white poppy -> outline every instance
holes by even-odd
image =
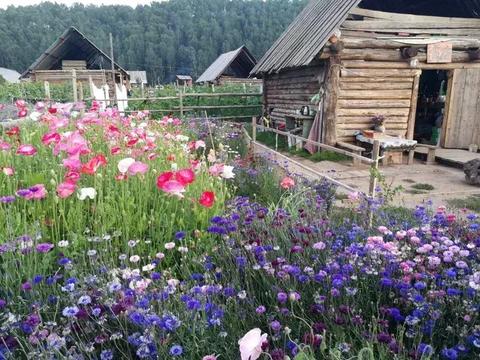
[[[91,188],[85,188],[79,189],[78,193],[77,194],[78,199],[84,201],[87,197],[93,200],[96,197],[97,193],[95,189],[90,187]]]
[[[221,176],[225,179],[232,179],[236,176],[235,175],[233,171],[234,167],[232,166],[225,165],[224,164],[223,169]]]
[[[256,328],[251,330],[241,338],[238,342],[241,355],[241,360],[257,360],[262,353],[262,346],[263,342],[265,342],[267,338],[267,334],[261,334],[261,330],[258,328]]]
[[[125,158],[121,160],[120,160],[117,167],[120,172],[120,173],[124,174],[128,172],[129,167],[135,162],[135,159],[131,158]]]

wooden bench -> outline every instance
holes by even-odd
[[[439,147],[434,145],[422,144],[418,144],[416,148],[425,148],[428,150],[427,154],[426,165],[430,165],[435,164],[436,160],[436,151]],[[409,165],[413,164],[413,162],[415,150],[411,150],[409,154],[409,159],[408,163]]]
[[[355,154],[362,156],[362,153],[367,150],[366,149],[362,147],[354,145],[349,143],[339,141],[336,143],[337,147],[345,149],[350,151]],[[353,162],[354,166],[358,166],[361,165],[361,160],[356,158],[353,158]]]

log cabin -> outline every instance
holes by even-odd
[[[449,148],[467,149],[470,145],[480,143],[480,0],[427,0],[419,1],[397,0],[315,0],[310,2],[252,70],[251,75],[263,78],[263,99],[264,111],[269,113],[274,121],[282,123],[291,117],[298,118],[299,109],[305,106],[314,107],[319,125],[315,137],[328,145],[353,144],[358,131],[372,129],[372,117],[385,116],[386,134]],[[436,125],[439,139],[433,138]]]

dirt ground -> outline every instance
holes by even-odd
[[[380,171],[385,177],[386,183],[393,187],[401,186],[403,189],[398,194],[394,201],[395,205],[413,208],[431,200],[434,206],[447,205],[447,200],[458,199],[464,199],[474,195],[480,195],[480,187],[473,186],[466,183],[463,171],[459,169],[442,165],[427,165],[419,161],[412,165],[402,165],[380,166]],[[292,159],[322,174],[339,181],[361,192],[368,192],[370,177],[370,168],[366,166],[354,167],[349,163],[338,163],[326,161],[316,163],[293,155]],[[309,178],[318,178],[318,176],[291,162],[287,164],[285,158],[278,158],[277,160],[288,167],[289,171],[303,175]],[[264,152],[263,148],[258,150],[259,154]],[[345,189],[339,192],[348,193]]]

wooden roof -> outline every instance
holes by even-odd
[[[254,67],[256,63],[256,59],[249,51],[245,45],[237,49],[220,55],[205,71],[196,81],[196,83],[214,82],[222,75],[226,75],[241,78],[248,78],[250,72]]]
[[[31,66],[22,74],[22,78],[28,77],[32,71],[39,70],[57,70],[62,69],[62,60],[85,60],[87,64],[87,69],[102,70],[100,69],[111,70],[111,58],[86,37],[75,27],[70,27],[43,53],[39,56]],[[116,63],[114,63],[115,69],[123,73],[124,76],[128,77],[128,72]]]
[[[387,34],[384,36],[395,36],[400,33],[408,33],[413,37],[403,36],[402,39],[407,40],[419,41],[417,37],[421,36],[429,38],[426,43],[439,40],[429,39],[434,36],[466,37],[480,39],[480,20],[478,16],[480,12],[480,0],[421,0],[417,1],[403,0],[311,0],[307,6],[267,52],[252,71],[250,75],[259,75],[278,72],[284,69],[307,66],[314,60],[337,29],[342,29],[342,33],[362,32],[364,36],[376,37],[374,32]],[[347,20],[348,15],[353,15],[363,17],[363,21]],[[367,7],[378,9],[387,9],[392,12],[383,12],[363,9]],[[449,14],[464,17],[460,18],[445,17]],[[434,14],[439,16],[430,16]]]

